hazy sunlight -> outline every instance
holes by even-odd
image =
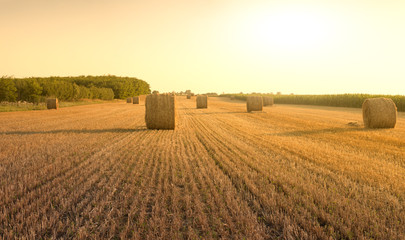
[[[234,0],[212,1],[164,1],[160,0],[140,1],[43,1],[35,2],[27,0],[15,1],[0,1],[0,30],[5,33],[1,45],[0,74],[18,77],[41,76],[115,75],[136,77],[150,82],[152,90],[167,91],[192,89],[197,92],[276,92],[304,94],[345,93],[403,94],[405,73],[403,69],[405,50],[403,28],[405,20],[405,1],[338,1],[291,0],[285,1],[257,0],[250,1]]]
[[[285,54],[285,52],[299,54],[322,50],[328,47],[333,47],[336,43],[335,35],[337,30],[336,21],[329,15],[323,13],[324,9],[305,9],[288,7],[290,8],[263,9],[259,9],[244,19],[239,23],[242,27],[239,33],[239,38],[245,45],[251,48],[266,52],[270,51]]]

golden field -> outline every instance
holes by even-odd
[[[147,130],[144,119],[145,109],[144,104],[109,103],[63,108],[58,110],[0,113],[0,234],[4,239],[21,238],[33,239],[64,238],[93,239],[105,238],[140,239],[376,239],[405,239],[405,114],[399,112],[396,129],[364,129],[362,121],[361,109],[289,105],[276,105],[263,108],[263,112],[246,113],[246,103],[225,98],[208,98],[208,109],[196,109],[195,97],[189,98],[177,97],[177,130]]]

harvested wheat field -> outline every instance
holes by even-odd
[[[123,102],[65,108],[55,111],[43,111],[0,113],[0,234],[4,239],[21,238],[35,239],[62,238],[97,239],[103,238],[164,239],[405,239],[405,114],[399,113],[395,129],[364,129],[361,109],[283,105],[276,105],[261,112],[246,113],[246,102],[228,100],[224,98],[210,98],[210,109],[195,109],[195,103],[181,96],[176,98],[178,115],[176,130],[147,130],[144,117],[145,109],[142,105],[136,108]]]

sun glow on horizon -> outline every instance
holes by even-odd
[[[253,48],[267,52],[267,51],[287,53],[294,53],[298,54],[327,49],[332,47],[338,43],[337,33],[338,29],[337,22],[332,16],[324,14],[321,9],[295,8],[290,8],[266,9],[261,9],[256,11],[252,15],[242,19],[243,22],[240,23],[239,38],[245,45],[249,45]]]

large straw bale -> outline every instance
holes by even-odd
[[[397,109],[395,103],[389,98],[369,98],[364,101],[362,106],[363,114],[363,120],[365,128],[394,128],[396,124],[397,114]]]
[[[139,104],[140,100],[139,102],[139,96],[135,97],[133,97],[133,104]]]
[[[263,107],[263,100],[261,96],[248,96],[247,99],[247,112],[256,111],[262,111]]]
[[[46,101],[47,109],[58,109],[59,107],[59,103],[57,98],[48,98]]]
[[[160,95],[156,94],[146,96],[145,105],[145,119],[146,125],[148,129],[175,129],[176,115],[175,96],[170,94],[162,94]]]
[[[131,97],[127,98],[127,103],[132,103],[133,99],[134,98]]]
[[[191,99],[191,95],[187,95],[187,99]]]
[[[268,96],[264,97],[263,98],[263,106],[272,106],[274,103],[274,99],[271,97],[266,97]]]
[[[208,97],[205,95],[198,95],[196,99],[196,102],[197,108],[207,108]]]

